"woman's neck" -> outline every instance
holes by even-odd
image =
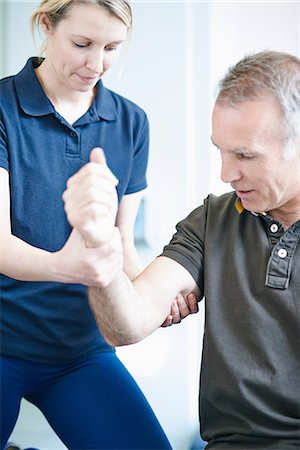
[[[55,109],[68,123],[73,124],[86,113],[92,104],[96,94],[96,88],[93,89],[87,92],[79,92],[70,90],[52,80],[49,74],[44,61],[35,71],[37,77],[46,95],[53,105]]]

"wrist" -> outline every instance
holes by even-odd
[[[66,273],[67,264],[63,257],[62,250],[60,250],[53,253],[49,252],[45,255],[42,262],[43,268],[48,274],[48,281],[52,282],[69,283],[76,282]]]
[[[41,272],[45,274],[45,279],[46,277],[47,281],[54,282],[60,281],[59,257],[59,252],[42,252],[44,253],[40,255],[39,261],[40,267]]]

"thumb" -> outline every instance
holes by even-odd
[[[106,166],[107,167],[105,154],[103,149],[99,147],[96,147],[92,149],[90,153],[90,162]],[[114,183],[116,186],[119,182],[118,180],[114,175],[111,171],[110,171],[111,176]]]
[[[90,162],[106,165],[106,160],[105,155],[103,149],[99,147],[94,147],[90,153]]]

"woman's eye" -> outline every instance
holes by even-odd
[[[117,47],[106,47],[106,51],[110,51],[108,52],[113,51],[117,50]]]
[[[89,44],[82,44],[74,43],[75,47],[80,48],[85,48],[89,46]]]

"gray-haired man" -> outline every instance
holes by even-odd
[[[122,345],[139,341],[159,327],[168,313],[172,301],[179,292],[188,293],[193,292],[206,301],[205,331],[200,384],[200,417],[202,436],[208,442],[207,449],[271,449],[284,450],[300,448],[300,192],[300,60],[292,55],[268,51],[246,57],[231,69],[221,82],[212,117],[212,141],[219,151],[222,161],[221,179],[232,186],[233,192],[217,197],[210,194],[203,204],[177,225],[177,231],[160,257],[156,258],[132,284],[121,269],[116,270],[114,280],[90,291],[90,302],[101,331],[113,345]]]

